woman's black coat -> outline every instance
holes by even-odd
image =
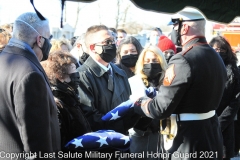
[[[235,141],[234,134],[234,119],[238,111],[240,104],[240,99],[239,95],[240,89],[240,81],[239,72],[235,62],[231,62],[233,63],[226,64],[227,76],[227,80],[225,84],[225,88],[222,99],[219,106],[217,110],[217,113],[221,128],[223,136],[224,146],[225,153],[227,158],[233,157],[234,155],[234,145]]]

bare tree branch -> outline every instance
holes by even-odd
[[[115,27],[117,30],[119,23],[120,9],[120,0],[117,0],[117,14],[115,20],[116,20]]]
[[[130,9],[130,4],[128,4],[128,5],[125,9],[123,15],[124,13],[123,18],[123,29],[125,27],[126,19],[128,13],[129,7]]]
[[[78,1],[77,11],[76,15],[76,19],[74,27],[75,29],[77,26],[79,17],[79,13],[81,9],[80,8],[80,3]]]

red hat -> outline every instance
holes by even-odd
[[[163,52],[169,49],[171,49],[175,52],[173,53],[176,53],[176,49],[175,45],[170,39],[163,35],[163,37],[162,35],[159,39],[158,46],[161,50]]]

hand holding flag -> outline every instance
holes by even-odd
[[[145,91],[146,95],[150,98],[154,98],[155,97],[157,93],[155,88],[153,87],[148,87]]]
[[[114,109],[110,111],[102,117],[102,120],[105,121],[115,120],[120,118],[127,114],[128,113],[132,111],[130,110],[134,111],[133,105],[134,107],[134,102],[132,100],[128,100],[124,102],[123,102],[115,108]]]

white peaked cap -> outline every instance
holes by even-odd
[[[205,19],[204,15],[198,10],[194,8],[191,8],[187,7],[182,10],[178,12],[172,16],[172,21],[168,24],[171,25],[179,22],[176,21],[175,23],[173,20],[176,19],[178,19],[182,21],[192,21],[201,20]]]

